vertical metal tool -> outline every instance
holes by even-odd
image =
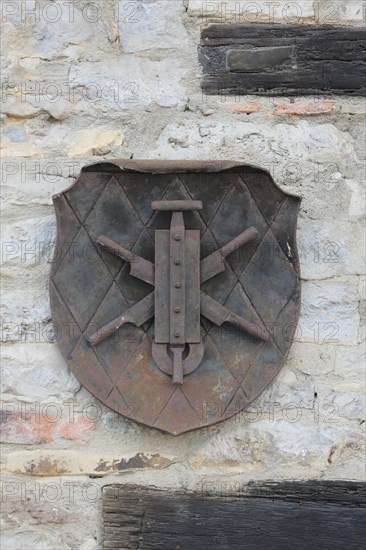
[[[186,230],[184,222],[184,211],[202,210],[202,201],[158,201],[152,203],[152,210],[172,212],[170,231],[166,230],[155,230],[155,336],[152,352],[155,361],[160,369],[172,375],[172,383],[177,384],[182,384],[184,375],[194,371],[201,362],[204,350],[200,332],[200,230]]]

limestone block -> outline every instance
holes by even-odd
[[[361,456],[364,444],[364,440],[356,430],[349,429],[346,433],[339,424],[327,424],[315,422],[310,412],[306,424],[304,418],[296,421],[296,414],[286,418],[276,418],[272,420],[251,421],[242,419],[241,423],[232,424],[232,433],[220,433],[196,446],[192,447],[192,451],[189,457],[189,462],[193,470],[206,473],[216,472],[217,479],[227,479],[228,474],[233,475],[241,473],[248,479],[257,478],[272,479],[276,473],[276,478],[287,478],[290,470],[293,477],[300,478],[307,477],[307,471],[311,468],[319,474],[327,471],[331,464],[342,466],[348,458],[342,457],[342,453],[353,444],[359,460]],[[352,467],[352,475],[357,477],[357,468],[354,461]]]
[[[14,533],[4,533],[2,540],[2,545],[4,550],[16,550],[30,548],[37,548],[37,550],[60,550],[71,550],[72,547],[65,542],[61,534],[54,536],[48,533],[42,532],[36,532],[33,530],[28,531],[23,529],[22,531]]]
[[[202,18],[204,22],[227,23],[271,23],[280,21],[282,22],[293,23],[307,19],[312,19],[314,16],[313,1],[309,0],[304,0],[300,3],[288,5],[290,3],[283,0],[273,3],[268,3],[263,0],[255,2],[239,2],[235,0],[229,0],[225,2],[217,1],[211,1],[189,0],[188,5],[188,15]]]
[[[25,1],[15,0],[4,7],[4,21],[12,26],[8,31],[10,37],[14,32],[23,34],[22,51],[23,57],[37,57],[48,60],[65,57],[63,50],[70,45],[79,45],[91,38],[93,34],[93,24],[95,17],[90,12],[90,8],[85,6],[80,10],[72,3],[50,3],[45,0],[37,1]],[[16,50],[17,46],[13,44],[12,49]]]
[[[12,398],[29,401],[64,400],[72,398],[80,388],[80,383],[69,370],[60,352],[56,343],[27,343],[21,342],[15,345],[3,346],[2,357],[2,391],[8,400]]]
[[[147,2],[137,2],[133,3],[127,0],[123,0],[119,5],[119,11],[118,15],[119,23],[120,41],[123,52],[130,53],[153,49],[182,48],[187,38],[187,33],[181,19],[182,14],[186,12],[182,0],[176,0],[169,2],[162,0],[151,0]]]
[[[42,157],[42,152],[38,146],[31,140],[24,141],[18,142],[12,142],[7,136],[2,139],[1,149],[0,147],[2,157],[5,158],[23,157],[25,158]]]
[[[364,249],[365,251],[364,234],[362,224],[344,222],[335,220],[331,221],[311,220],[301,218],[299,225],[298,242],[301,266],[301,274],[304,279],[322,279],[345,275],[357,275],[363,272],[365,264]]]
[[[336,280],[309,282],[302,282],[302,303],[299,323],[296,337],[303,342],[310,342],[322,345],[327,344],[340,345],[344,343],[349,344],[357,344],[360,319],[358,309],[358,303],[359,299],[356,284],[354,280]]]
[[[1,334],[3,342],[12,342],[19,341],[23,343],[49,343],[53,342],[55,338],[55,334],[51,319],[51,315],[49,303],[48,292],[45,287],[41,292],[39,288],[30,290],[24,287],[16,290],[7,290],[6,297],[3,301],[2,306],[2,313]]]
[[[56,221],[53,215],[47,215],[35,218],[23,219],[12,223],[4,224],[2,228],[2,248],[1,263],[4,264],[10,263],[20,265],[24,267],[34,267],[42,263],[47,262],[51,263],[56,236]]]
[[[356,159],[353,141],[350,135],[329,124],[310,125],[307,121],[301,120],[296,124],[277,124],[273,127],[269,121],[256,124],[235,119],[232,125],[218,121],[203,122],[193,127],[189,122],[173,123],[166,126],[159,138],[155,154],[182,158],[201,158],[205,155],[212,158],[224,158],[229,150],[234,158],[250,163],[255,159],[255,164],[265,167],[278,163],[283,164],[282,179],[291,181],[290,169],[285,170],[286,165],[290,163],[293,169],[297,172],[296,177],[301,176],[305,163],[323,163],[329,160],[329,150],[332,149],[332,160],[340,166],[344,164],[346,155],[350,159]],[[201,127],[210,128],[204,135],[199,131]],[[187,148],[180,145],[183,140],[187,142]],[[280,170],[278,176],[282,174]]]
[[[53,205],[51,196],[67,188],[80,171],[84,158],[80,163],[79,159],[42,159],[8,158],[2,162],[2,178],[3,194],[2,217],[3,223],[7,220],[14,224],[15,210],[21,214],[20,218],[24,218],[24,211],[31,217],[42,209]],[[16,125],[9,125],[10,131],[22,133],[22,129],[18,130],[11,130]],[[25,207],[23,212],[19,207]]]
[[[301,0],[301,2],[289,2],[285,0],[279,0],[275,2],[268,2],[264,0],[258,0],[254,2],[231,0],[224,2],[217,0],[212,1],[188,0],[188,16],[201,18],[206,23],[210,22],[221,23],[275,23],[294,24],[298,23],[344,25],[351,23],[356,26],[362,24],[363,17],[362,4],[361,0],[343,0],[331,3],[326,0],[315,2],[311,0]]]
[[[176,457],[172,456],[163,456],[159,454],[142,453],[119,455],[110,455],[109,452],[96,454],[67,450],[53,450],[45,451],[36,450],[32,451],[20,451],[9,453],[6,471],[21,474],[25,474],[37,476],[82,475],[89,475],[102,476],[112,473],[124,473],[132,470],[149,469],[165,469],[176,461]]]
[[[154,104],[164,107],[172,107],[186,101],[182,80],[187,71],[180,67],[180,63],[167,58],[161,61],[153,61],[132,56],[124,56],[118,59],[111,59],[108,63],[102,62],[93,63],[87,62],[71,66],[69,80],[71,88],[84,87],[89,93],[97,96],[105,108],[116,112],[120,109],[135,109],[140,106],[146,108]],[[84,108],[89,104],[84,100]]]
[[[365,356],[365,345],[363,343],[357,346],[347,347],[336,346],[335,355],[335,359],[333,367],[333,374],[338,377],[339,383],[343,380],[355,383],[359,382],[361,387],[364,382],[365,364],[366,359]]]
[[[350,218],[354,218],[362,220],[364,219],[366,202],[365,189],[364,185],[359,181],[349,180],[345,180],[345,183],[351,191],[351,196],[348,211]]]
[[[44,112],[49,114],[56,120],[64,120],[68,115],[68,111],[69,107],[63,97],[56,97],[55,100],[42,96],[33,96],[29,94],[22,98],[14,96],[7,98],[3,108],[3,113],[15,118],[32,118]]]
[[[67,135],[67,145],[69,157],[91,154],[98,155],[105,155],[109,153],[114,146],[119,146],[123,144],[124,137],[121,131],[115,130],[110,130],[103,128],[90,128],[92,129],[79,130],[71,132]]]

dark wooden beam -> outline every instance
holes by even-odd
[[[359,550],[365,547],[366,540],[365,521],[365,502],[366,488],[364,483],[339,481],[305,481],[307,482],[253,483],[239,487],[236,491],[227,492],[219,483],[205,484],[200,494],[171,492],[118,485],[104,487],[103,495],[104,549],[115,549],[204,550],[208,549],[219,550],[308,550],[312,548],[319,550]]]
[[[363,29],[324,26],[243,24],[212,24],[202,29],[199,50],[199,59],[203,70],[202,88],[205,93],[213,94],[243,95],[247,94],[270,95],[331,94],[366,95],[366,84],[365,33]]]

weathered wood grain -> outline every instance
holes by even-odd
[[[236,95],[254,94],[263,95],[332,94],[365,95],[366,89],[365,32],[361,29],[334,27],[326,26],[241,24],[212,24],[202,30],[199,51],[199,59],[203,70],[202,88],[205,93]]]
[[[335,481],[326,482],[309,481],[301,482],[250,484],[243,486],[236,492],[222,492],[220,484],[206,484],[200,494],[174,493],[128,486],[115,485],[103,488],[104,549],[115,549],[204,550],[208,549],[223,550],[258,550],[264,548],[275,550],[307,550],[313,547],[319,550],[356,550],[365,547],[366,538],[365,523],[365,503],[366,487],[363,483]]]

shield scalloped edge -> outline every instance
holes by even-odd
[[[85,166],[71,187],[53,197],[57,221],[57,239],[50,280],[50,295],[52,315],[59,347],[69,367],[82,385],[105,405],[128,418],[145,425],[176,435],[223,421],[245,409],[273,380],[285,362],[294,337],[300,311],[300,273],[296,239],[296,227],[301,198],[282,191],[266,170],[247,164],[222,161],[152,161],[121,160]],[[101,248],[95,241],[101,235],[105,235],[147,260],[154,262],[154,230],[170,228],[167,213],[151,211],[152,200],[202,200],[204,210],[185,213],[186,229],[200,229],[201,259],[227,243],[248,227],[254,226],[259,234],[255,241],[227,256],[224,271],[202,285],[202,290],[235,313],[252,322],[265,324],[270,334],[269,341],[265,342],[225,322],[220,328],[201,316],[201,331],[204,344],[204,355],[198,369],[184,377],[183,386],[172,385],[171,377],[158,369],[152,357],[154,319],[138,327],[128,324],[96,347],[89,344],[87,336],[144,298],[153,289],[150,285],[131,276],[129,264]]]

